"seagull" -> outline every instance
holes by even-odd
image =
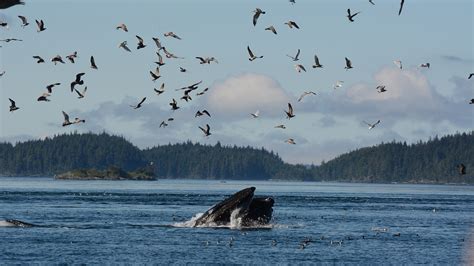
[[[44,28],[44,24],[43,20],[35,20],[38,28],[37,32],[40,32],[46,30],[45,26]]]
[[[430,63],[424,63],[419,65],[421,66],[419,67],[424,68],[430,68]]]
[[[186,90],[190,89],[192,90],[196,90],[198,87],[202,82],[202,80],[200,81],[195,83],[191,85],[187,86],[177,89],[175,90],[177,91],[182,90]]]
[[[6,72],[7,71],[3,71],[0,73],[0,77],[2,77]]]
[[[351,14],[351,10],[349,9],[347,9],[348,16],[347,14],[347,16],[350,22],[354,22],[353,18],[358,14],[361,12],[357,12],[353,14]]]
[[[0,41],[7,42],[7,43],[13,41],[23,41],[20,39],[12,38],[8,38],[6,39],[0,40]]]
[[[470,104],[474,104],[474,98],[470,99],[469,105]]]
[[[159,50],[163,49],[163,46],[162,46],[160,41],[158,37],[152,37],[152,38],[156,45]]]
[[[349,69],[353,68],[352,65],[351,60],[349,60],[346,56],[345,59],[345,63],[346,65],[344,69],[348,70]]]
[[[204,111],[197,111],[195,115],[195,117],[197,117],[201,116],[206,115],[210,117],[211,117],[210,113],[206,110],[202,110]]]
[[[292,4],[295,4],[296,3],[295,0],[290,0],[288,1]]]
[[[162,83],[160,87],[160,89],[158,89],[154,88],[154,90],[157,94],[158,95],[159,95],[165,92],[165,83]]]
[[[291,58],[293,61],[297,61],[299,60],[300,50],[301,49],[298,49],[296,55],[294,57],[290,55],[287,54],[287,56]]]
[[[288,111],[285,110],[285,112],[287,115],[287,119],[290,119],[294,117],[295,116],[293,112],[293,109],[291,103],[288,103]]]
[[[373,5],[374,5],[376,4],[372,1],[374,0],[369,0],[369,2]]]
[[[295,145],[296,143],[293,138],[290,138],[285,141],[285,142],[289,144]]]
[[[158,62],[154,62],[160,66],[162,66],[166,64],[164,63],[162,55],[158,52],[156,52],[156,53],[158,57]]]
[[[54,86],[57,86],[61,84],[62,83],[52,83],[54,84],[50,84],[46,86],[46,88],[48,91],[48,93],[52,93],[52,90]]]
[[[195,57],[195,58],[200,60],[200,64],[209,64],[214,61],[215,63],[219,63],[218,62],[214,57]]]
[[[185,100],[187,102],[190,100],[192,100],[191,96],[188,94],[193,90],[191,89],[187,89],[189,90],[185,90],[184,95],[179,99]]]
[[[150,75],[152,76],[152,80],[155,81],[161,77],[159,71],[159,67],[157,67],[155,71],[156,72],[149,71]]]
[[[177,56],[173,54],[168,51],[167,50],[164,46],[162,49],[164,52],[166,57],[169,58],[182,59],[182,58]]]
[[[40,63],[44,63],[45,62],[44,59],[39,56],[33,56],[34,59],[38,59],[37,60],[38,65]]]
[[[123,24],[119,24],[116,28],[118,31],[120,29],[124,31],[124,32],[128,32],[128,29],[126,25],[122,23]]]
[[[71,121],[70,123],[69,116],[69,115],[63,111],[62,112],[62,113],[64,117],[64,121],[62,125],[64,127],[70,125],[74,124]]]
[[[376,88],[377,92],[380,93],[386,92],[385,86],[386,87],[385,85],[378,85]]]
[[[187,70],[185,68],[181,67],[179,67],[180,72],[185,73],[183,72],[187,72]]]
[[[196,94],[198,96],[204,95],[205,93],[206,92],[207,92],[209,88],[205,88],[204,90]]]
[[[75,63],[75,58],[77,58],[77,51],[73,52],[75,53],[66,56],[66,57],[71,63]]]
[[[402,64],[401,60],[396,60],[392,62],[400,69],[402,69]]]
[[[83,90],[82,92],[81,92],[76,89],[74,89],[78,95],[78,99],[81,99],[85,97],[85,94],[87,90],[87,85]]]
[[[270,26],[266,28],[265,29],[265,30],[269,30],[275,34],[276,36],[277,34],[277,32],[274,26],[272,26],[274,25]]]
[[[91,56],[90,59],[91,68],[94,69],[96,69],[97,71],[98,68],[95,62],[95,60],[93,56]]]
[[[262,13],[263,14],[267,13],[259,8],[257,8],[252,12],[254,12],[253,21],[253,25],[256,26],[257,21],[259,17]]]
[[[168,32],[163,34],[165,35],[163,36],[168,37],[172,37],[176,39],[180,40],[182,39],[173,32]]]
[[[146,97],[144,97],[138,104],[134,106],[135,105],[131,105],[129,106],[135,109],[141,108],[141,106],[144,102],[146,99]]]
[[[84,73],[78,73],[76,76],[75,80],[71,83],[71,92],[75,91],[74,90],[75,85],[83,85],[84,83],[83,79],[82,81],[82,76],[86,74]]]
[[[0,20],[0,26],[3,27],[7,27],[8,29],[8,23],[4,22],[1,22]]]
[[[286,126],[282,124],[275,126],[274,128],[286,129]]]
[[[161,127],[165,127],[169,125],[164,121],[162,121],[159,126],[161,129]]]
[[[312,67],[315,68],[323,68],[323,65],[320,64],[319,59],[317,55],[314,55],[314,57],[315,65],[314,63]]]
[[[175,99],[173,98],[171,103],[168,104],[172,107],[171,108],[173,111],[178,109],[181,107],[177,106],[177,103]]]
[[[400,5],[400,6],[398,14],[400,16],[401,13],[403,8],[404,2],[404,0],[401,0]]]
[[[301,102],[304,97],[308,95],[317,95],[315,92],[311,91],[306,91],[308,92],[303,92],[303,94],[298,98],[298,102]]]
[[[200,130],[201,129],[207,138],[209,136],[211,135],[210,131],[210,127],[207,123],[206,125],[206,128],[203,128],[199,126]]]
[[[0,1],[0,9],[6,9],[13,6],[18,5],[24,5],[25,3],[23,1],[19,0],[4,0]]]
[[[299,64],[297,64],[296,63],[295,68],[298,73],[302,73],[300,72],[302,71],[306,72],[306,70],[303,65]]]
[[[249,55],[249,61],[253,61],[258,58],[263,58],[263,56],[255,56],[251,50],[249,46],[247,46],[247,50]]]
[[[146,46],[144,43],[144,41],[140,36],[136,35],[137,40],[138,38],[137,50],[140,49],[145,48]]]
[[[470,73],[468,77],[468,79],[471,79],[474,75],[474,73]]]
[[[19,107],[17,107],[15,101],[10,98],[9,99],[10,102],[11,104],[9,108],[11,113],[12,112],[15,111],[19,109]]]
[[[290,29],[294,27],[298,29],[299,29],[299,27],[296,23],[296,22],[290,20],[290,21],[283,23],[287,25],[288,25]]]
[[[335,89],[339,88],[343,86],[344,81],[336,81],[335,85],[332,87]]]
[[[123,41],[123,42],[119,44],[119,48],[122,48],[126,51],[130,52],[132,51],[128,48],[127,43],[127,41]]]
[[[50,101],[47,97],[51,96],[50,95],[49,93],[44,93],[36,99],[38,100],[36,101]]]
[[[59,62],[63,64],[65,64],[65,63],[60,55],[57,55],[51,59],[51,63],[52,61],[55,65]]]
[[[458,169],[459,175],[465,175],[466,173],[466,169],[465,165],[461,163],[462,164],[460,164],[456,166]]]
[[[365,121],[362,121],[369,126],[369,130],[372,129],[381,122],[379,119],[378,121],[372,124]]]
[[[259,110],[258,110],[254,113],[249,114],[254,118],[258,118],[259,116]]]

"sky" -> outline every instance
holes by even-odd
[[[472,131],[474,124],[474,105],[467,104],[474,95],[474,79],[466,79],[474,70],[474,2],[470,0],[406,0],[402,14],[398,16],[399,0],[374,0],[375,6],[364,0],[298,0],[293,4],[286,0],[242,1],[175,0],[171,1],[119,0],[83,1],[63,0],[25,0],[26,4],[0,11],[0,20],[8,23],[8,27],[0,27],[0,39],[17,38],[22,42],[0,42],[0,72],[6,71],[0,79],[0,141],[14,142],[72,132],[106,132],[124,137],[141,148],[190,140],[202,143],[262,147],[276,152],[286,161],[292,163],[318,164],[355,149],[395,140],[410,143],[436,136]],[[167,49],[183,59],[165,59],[166,64],[160,68],[161,77],[154,83],[148,73],[156,67],[156,47],[151,37],[158,37]],[[78,99],[68,86],[79,72],[86,73],[83,78],[87,91],[85,99]],[[175,90],[202,80],[199,90],[191,93],[193,100],[187,103],[180,99],[182,92]],[[61,111],[85,119],[87,123],[62,127],[63,117]],[[62,83],[54,89],[49,102],[36,102],[47,85],[56,82]],[[195,56],[217,58],[218,64],[201,65]],[[253,10],[258,7],[265,11],[259,18],[256,27],[252,23]],[[288,121],[284,112],[288,103],[292,104],[296,116]],[[38,33],[34,19],[44,19],[46,30]],[[137,51],[135,34],[141,36],[147,46]],[[210,124],[212,135],[206,138],[198,127]],[[248,61],[247,46],[263,59]],[[316,53],[324,68],[312,69],[313,57]],[[67,63],[55,65],[49,59],[60,54]],[[20,109],[10,113],[8,97],[14,99]],[[212,117],[194,117],[195,111],[207,109]],[[318,95],[305,97],[301,103],[296,100],[305,91],[313,91]],[[64,58],[75,51],[79,53],[74,65]],[[178,102],[179,110],[173,112],[168,104],[174,97]],[[291,29],[283,23],[290,20],[295,21],[301,29]],[[360,12],[351,23],[346,16],[348,7],[353,13]],[[135,110],[129,106],[138,103],[143,97],[148,97],[141,108]],[[165,128],[159,128],[159,124],[171,116],[175,119]],[[31,24],[23,28],[18,15],[26,16]],[[295,55],[299,48],[301,52],[299,62],[294,62],[286,55]],[[125,40],[132,51],[128,53],[117,46]],[[165,93],[158,96],[153,92],[165,82]],[[94,56],[98,70],[90,69],[89,56]],[[175,32],[182,40],[165,37],[164,32]],[[370,131],[364,121],[372,123],[378,120],[382,122]],[[36,64],[33,55],[39,55],[47,61],[43,64]],[[345,56],[352,61],[353,69],[345,70]],[[297,73],[295,63],[302,64],[308,72]],[[124,32],[115,28],[124,22],[130,31]],[[277,36],[265,30],[271,24],[277,29]],[[377,85],[386,85],[387,92],[380,93],[376,91]],[[333,89],[335,81],[344,81],[342,88]],[[393,60],[401,60],[404,68],[398,69]],[[194,95],[205,88],[210,88],[202,97]],[[295,146],[284,142],[289,138],[295,139]],[[255,119],[250,114],[258,110],[261,115]],[[430,62],[430,68],[420,68],[420,64]],[[287,129],[273,128],[283,123]],[[187,72],[180,72],[179,67],[185,68]]]

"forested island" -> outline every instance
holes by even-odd
[[[381,144],[352,151],[325,162],[318,166],[296,165],[286,163],[275,153],[262,148],[215,145],[205,145],[189,142],[163,145],[141,150],[122,137],[104,133],[100,134],[89,133],[81,134],[76,133],[60,135],[40,140],[34,140],[17,143],[0,143],[0,176],[83,176],[84,178],[96,175],[106,177],[109,167],[116,167],[124,179],[155,178],[230,179],[267,180],[271,179],[290,180],[390,183],[394,182],[413,183],[465,183],[474,184],[474,132],[442,136],[441,138],[435,137],[427,141],[410,144],[395,142]],[[457,167],[461,163],[465,165],[467,170],[465,175],[460,174]]]

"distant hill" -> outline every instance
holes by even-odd
[[[410,144],[394,142],[360,149],[341,155],[334,159],[317,166],[294,165],[286,163],[276,154],[261,148],[229,146],[223,146],[219,143],[213,146],[193,143],[189,141],[184,143],[163,145],[141,150],[122,137],[107,134],[77,133],[60,135],[45,139],[22,142],[15,145],[8,143],[0,143],[0,176],[52,176],[70,171],[85,169],[105,170],[111,167],[118,167],[127,171],[140,171],[151,168],[157,178],[229,179],[269,180],[273,179],[320,181],[371,182],[383,183],[398,182],[421,183],[467,183],[474,184],[474,132],[432,138],[425,142]],[[460,176],[456,167],[460,162],[466,166],[467,174]]]
[[[397,142],[385,143],[376,146],[359,149],[339,156],[312,169],[314,180],[361,182],[385,182],[434,183],[467,183],[474,184],[474,132],[444,136],[440,138],[436,137],[425,142],[420,141],[414,144],[409,145]],[[460,175],[456,166],[461,163],[465,164],[467,171],[467,175]]]

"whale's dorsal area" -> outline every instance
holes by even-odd
[[[29,223],[18,220],[12,219],[6,219],[8,220],[0,221],[0,226],[5,227],[33,227],[34,225]]]

